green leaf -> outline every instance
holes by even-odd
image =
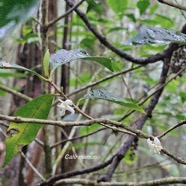
[[[99,2],[94,1],[90,0],[86,0],[88,4],[87,11],[87,13],[92,10],[94,10],[97,14],[101,15],[102,11],[101,7],[101,3]]]
[[[150,4],[149,0],[140,0],[137,2],[137,6],[139,10],[141,15],[145,13],[145,12],[149,6]]]
[[[181,100],[183,104],[186,100],[186,93],[184,92],[180,92],[179,95],[181,99]]]
[[[150,26],[155,26],[159,24],[156,20],[152,19],[143,19],[142,21],[141,19],[141,24],[144,24]]]
[[[44,56],[43,63],[44,73],[45,77],[49,77],[49,68],[50,54],[48,48],[47,51],[46,51]]]
[[[4,168],[19,151],[21,147],[26,145],[32,142],[35,138],[39,130],[42,126],[41,124],[33,123],[17,123],[11,122],[9,127],[8,129],[8,133],[12,133],[13,132],[12,136],[6,139],[6,156],[3,166]],[[50,109],[54,95],[49,95],[49,94],[38,97],[24,105],[18,110],[15,112],[14,116],[18,116],[26,118],[28,118],[47,119]]]
[[[130,109],[135,110],[141,112],[145,114],[145,112],[143,108],[136,104],[129,102],[126,101],[122,98],[115,95],[114,95],[106,90],[102,89],[96,89],[98,90],[93,90],[88,93],[84,95],[83,99],[90,99],[88,98],[95,99],[101,99],[113,102],[117,104],[121,105]]]
[[[29,33],[25,35],[21,38],[18,38],[16,41],[21,44],[23,44],[28,43],[26,44],[34,43],[38,43],[39,42],[38,35],[35,33]]]
[[[125,14],[125,16],[127,16],[132,22],[136,22],[136,18],[135,15],[131,13],[132,14],[128,13],[130,14]]]
[[[28,34],[31,33],[32,33],[33,29],[31,25],[23,25],[22,28],[22,32],[23,36]]]
[[[91,133],[99,129],[100,127],[101,129],[101,125],[100,125],[96,123],[90,126],[84,126],[80,128],[80,136],[87,135],[85,134]]]
[[[37,76],[42,79],[46,79],[44,77],[32,70],[26,68],[22,66],[15,64],[11,64],[5,61],[0,61],[0,69],[13,69],[26,71],[31,73]]]
[[[170,30],[157,27],[153,27],[141,26],[137,35],[131,39],[128,40],[122,43],[125,45],[137,45],[152,44],[156,44],[154,43],[161,44],[167,44],[172,43],[185,44],[186,42],[186,34],[180,33],[173,30]]]
[[[127,152],[124,158],[123,159],[124,162],[129,165],[133,165],[137,159],[137,154],[134,152],[135,151],[130,148]]]
[[[111,27],[107,32],[107,34],[110,33],[118,31],[128,30],[126,28],[122,27]]]
[[[77,87],[79,85],[83,86],[84,85],[89,83],[92,77],[93,76],[89,73],[81,73],[78,77],[77,75],[70,79],[70,86]]]
[[[26,22],[36,11],[38,9],[40,1],[38,0],[1,0],[0,5],[1,10],[0,13],[0,40],[1,40],[11,32],[14,30],[14,29],[18,24]]]
[[[155,3],[154,5],[149,8],[149,12],[151,15],[155,13],[156,11],[156,9],[157,11],[159,7],[158,3]]]
[[[80,42],[80,46],[83,48],[87,47],[88,48],[91,50],[95,49],[94,48],[95,38],[89,38],[87,37],[81,40],[83,41]]]
[[[27,76],[23,73],[9,72],[1,72],[0,70],[0,77],[6,78],[11,77],[20,78],[24,78]]]
[[[155,17],[155,19],[157,22],[159,24],[163,27],[170,28],[174,26],[174,20],[169,17],[158,14],[155,14],[156,19]]]
[[[6,91],[0,89],[0,96],[4,96],[8,93]]]
[[[114,0],[107,0],[107,3],[112,10],[118,15],[119,15],[119,16],[123,14],[126,9],[128,5],[128,0],[116,0],[118,1]]]
[[[113,71],[112,64],[112,62],[110,58],[95,56],[90,56],[86,51],[78,49],[72,50],[66,50],[62,49],[51,55],[50,61],[51,73],[52,74],[55,69],[60,66],[64,64],[73,60],[77,60],[80,59],[84,60],[95,61],[112,71]]]

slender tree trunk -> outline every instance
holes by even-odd
[[[63,33],[62,48],[65,49],[70,50],[71,46],[66,43],[70,43],[71,39],[71,28],[69,24],[72,18],[72,15],[69,15],[64,18],[64,26]],[[67,94],[69,93],[70,74],[70,63],[69,63],[62,66],[61,85],[63,88],[64,93]],[[62,173],[67,172],[71,170],[73,170],[76,160],[73,160],[65,159],[65,154],[61,161],[61,171]],[[71,131],[72,127],[64,127],[63,129],[67,135],[69,135]],[[61,134],[61,140],[65,140],[66,138],[66,137],[62,132]],[[70,150],[66,151],[66,154],[70,154],[74,153]],[[66,3],[66,10],[67,12],[69,8],[70,8]],[[62,149],[65,144],[64,144],[61,147]]]
[[[32,169],[27,165],[26,164],[25,160],[19,155],[17,155],[7,167],[5,171],[6,182],[2,184],[6,186],[15,186],[22,185],[20,186],[28,185],[30,186],[35,184],[33,182],[34,180],[34,173]],[[30,69],[31,68],[36,67],[40,65],[42,61],[42,53],[41,48],[38,44],[34,44],[30,43],[32,44],[19,45],[17,55],[17,64],[18,64],[25,67]],[[30,74],[27,79],[16,79],[14,85],[20,88],[20,91],[27,95],[28,95],[33,98],[38,96],[40,95],[42,91],[41,82],[39,78]],[[28,147],[28,151],[32,154],[31,157],[32,157],[31,161],[33,165],[33,166],[37,167],[39,163],[41,155],[43,150],[40,145],[36,144],[31,145],[33,146]],[[52,0],[54,1],[49,1],[48,12],[49,10],[49,20],[51,20],[57,17],[57,0]],[[26,102],[21,99],[17,98],[15,98],[13,102],[15,106],[13,107],[12,108],[11,113],[15,112],[15,110]],[[50,37],[50,41],[56,41],[56,29],[54,25],[53,27],[51,27],[49,31],[55,34]],[[43,134],[42,129],[38,134],[38,138],[43,141]],[[55,51],[55,46],[51,44],[49,48],[50,48],[51,53]],[[23,175],[23,169],[25,169],[25,165],[27,167],[26,171],[26,175]],[[38,73],[42,73],[41,69],[35,68],[35,69]],[[27,151],[27,147],[26,146],[24,151],[25,155]],[[32,26],[32,23],[28,23],[27,25]]]

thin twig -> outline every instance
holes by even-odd
[[[122,133],[131,135],[136,136],[136,134],[132,132],[130,132],[126,130],[121,129],[117,127],[109,125],[109,126],[103,123],[100,123],[100,125],[104,126],[110,129],[111,129],[116,132],[121,132]]]
[[[165,0],[158,0],[158,2],[162,3],[175,8],[186,11],[186,7],[182,5],[176,4],[172,2],[170,2],[170,0],[169,1]]]
[[[106,81],[113,78],[126,73],[137,69],[143,67],[140,65],[129,69],[118,72],[108,76],[102,79],[97,81],[85,86],[80,88],[81,89],[78,89],[73,92],[68,94],[67,97],[69,97],[82,91],[97,85]]]
[[[62,15],[53,20],[46,25],[46,29],[48,29],[55,24],[55,23],[64,18],[72,12],[73,12],[73,10],[80,6],[85,0],[82,0],[79,2],[71,8],[66,12],[64,12],[66,13]]]
[[[167,185],[179,183],[181,184],[185,184],[186,182],[186,178],[182,177],[166,177],[168,178],[163,178],[149,181],[137,182],[105,182],[99,183],[96,181],[89,180],[85,179],[76,178],[66,179],[61,180],[54,185],[57,186],[64,184],[76,184],[96,186],[156,186]]]
[[[144,100],[139,103],[139,106],[143,105],[146,101],[159,91],[161,89],[168,85],[169,83],[176,79],[176,77],[178,77],[185,69],[186,71],[186,66],[183,68],[174,75],[167,81],[162,85],[158,87],[160,88],[157,88],[154,92],[147,96]],[[122,121],[136,111],[133,110],[129,112],[122,117],[119,121]],[[139,100],[142,99],[141,97]]]
[[[186,161],[181,158],[178,157],[174,155],[164,148],[160,151],[165,154],[169,157],[170,157],[179,163],[182,164],[186,165]]]
[[[8,87],[1,84],[0,87],[0,89],[5,91],[13,95],[21,98],[27,101],[31,101],[32,99],[32,98],[26,95],[21,93],[9,88]]]
[[[80,170],[76,170],[76,171],[69,172],[62,174],[56,175],[50,178],[46,181],[39,184],[41,186],[50,186],[57,182],[58,181],[62,179],[67,178],[78,175],[86,174],[92,172],[98,171],[98,170],[102,169],[110,164],[116,155],[115,153],[110,159],[103,163],[96,166]],[[179,163],[184,164],[186,164],[186,161],[185,161],[182,159],[175,156],[168,151],[165,148],[160,151],[165,154],[175,160]],[[162,180],[160,181],[153,180],[152,185],[153,186],[159,185],[160,185],[164,184],[162,182],[160,182],[164,180],[160,179]],[[148,185],[151,184],[151,182],[142,182],[140,183],[146,185],[148,183]],[[170,183],[171,184],[171,181],[170,180],[164,183]],[[172,182],[173,183],[180,183],[178,179],[177,182]],[[110,181],[108,185],[112,185],[112,183]],[[115,184],[121,185],[120,181],[118,184],[118,182]],[[136,186],[136,182],[135,185],[134,184],[130,186]],[[98,183],[96,180],[95,183]],[[87,184],[90,185],[90,183]],[[107,183],[102,183],[105,184]]]
[[[6,138],[8,137],[6,133],[5,133],[1,127],[0,128],[0,134],[1,132],[5,139]],[[2,139],[1,138],[1,140],[2,140]]]
[[[40,177],[42,181],[46,181],[46,180],[38,171],[32,164],[22,151],[21,150],[21,154],[29,165],[36,174]]]
[[[147,100],[159,91],[161,89],[166,87],[164,86],[166,86],[171,82],[177,78],[175,77],[178,77],[186,68],[186,66],[183,68],[174,75],[172,75],[174,76],[170,78],[170,79],[160,86],[151,94],[141,102],[139,104],[140,106],[144,104]]]
[[[108,48],[121,57],[131,62],[138,64],[145,65],[150,63],[154,63],[160,60],[163,60],[166,56],[170,56],[173,51],[178,48],[178,45],[172,44],[168,45],[170,46],[162,52],[147,58],[136,58],[132,56],[127,53],[126,53],[112,45],[106,38],[106,37],[101,34],[90,22],[86,15],[87,14],[85,14],[77,8],[76,7],[75,11],[82,20],[86,25],[87,27],[95,36],[100,42],[102,44],[106,47]],[[73,7],[74,5],[73,1],[69,0],[65,0],[68,4],[69,6]]]
[[[71,141],[68,141],[63,147],[57,158],[54,163],[52,170],[52,175],[55,175],[57,170],[58,165],[60,164],[61,160],[64,156],[66,151],[67,151],[68,148],[71,143]],[[72,139],[76,131],[77,127],[78,126],[74,126],[74,128],[73,126],[68,137],[68,139]]]
[[[42,147],[44,147],[44,145],[43,141],[42,141],[37,138],[36,137],[34,141],[39,145]]]
[[[109,158],[106,162],[100,163],[100,164],[89,168],[85,168],[80,170],[80,169],[74,171],[63,173],[65,174],[59,174],[54,176],[50,178],[46,181],[39,184],[39,186],[52,186],[56,181],[66,178],[78,175],[81,175],[94,172],[104,168],[109,165],[112,161],[113,157]]]
[[[73,141],[85,138],[86,137],[90,136],[99,132],[106,129],[107,128],[101,128],[93,132],[89,133],[88,134],[76,137],[75,137],[71,139],[62,140],[52,145],[51,144],[51,148],[53,148],[57,146],[67,142],[68,141]]]
[[[105,175],[102,176],[97,180],[100,181],[106,182],[111,181],[112,176],[121,161],[125,156],[128,150],[131,146],[135,139],[135,136],[130,135],[126,140],[125,140],[113,159]],[[158,92],[156,92],[150,101],[146,109],[146,115],[143,115],[135,121],[134,126],[136,126],[136,129],[141,130],[143,127],[148,118],[152,116],[152,113],[159,100],[164,89],[165,88],[161,88]],[[169,58],[165,58],[163,65],[162,70],[160,77],[159,83],[157,88],[161,87],[166,81],[168,72],[170,67],[169,65],[171,55]]]
[[[10,126],[8,124],[2,121],[0,121],[0,125],[4,126],[4,127],[8,128]]]
[[[173,130],[181,126],[186,124],[186,121],[183,121],[174,126],[170,128],[161,134],[156,137],[161,138]]]
[[[110,120],[104,119],[95,119],[83,121],[73,122],[57,121],[51,120],[37,119],[31,118],[15,117],[11,116],[3,115],[0,114],[0,119],[1,119],[17,123],[30,123],[39,124],[52,125],[61,127],[72,126],[90,126],[96,123],[98,123],[105,126],[111,126],[111,127],[115,126],[114,130],[117,130],[118,127],[118,131],[120,131],[119,128],[122,129],[124,129],[139,136],[143,138],[149,138],[149,135],[147,135],[139,130],[136,130],[122,123]]]
[[[180,10],[181,14],[186,21],[186,15],[185,15],[183,10]],[[178,5],[178,1],[176,0],[175,1]]]

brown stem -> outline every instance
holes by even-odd
[[[128,54],[117,48],[108,41],[106,37],[101,34],[90,22],[86,15],[87,14],[85,14],[77,8],[76,7],[75,11],[82,20],[86,25],[88,28],[95,36],[100,42],[102,44],[121,57],[131,62],[138,64],[145,65],[150,63],[154,63],[165,58],[165,56],[170,56],[173,51],[177,48],[177,45],[171,45],[161,53],[159,53],[150,57],[146,58],[136,58]],[[74,5],[73,1],[69,0],[65,0],[69,5],[69,6],[73,7]]]
[[[72,11],[73,13],[73,10],[80,6],[85,0],[82,0],[79,2],[67,11],[66,10],[65,14],[62,15],[53,20],[47,24],[45,28],[48,30],[48,29],[60,20],[64,18],[70,14]]]
[[[159,135],[158,134],[158,138],[161,138],[173,130],[181,126],[186,124],[186,121],[183,121],[181,122],[176,125],[172,127],[166,131]]]
[[[48,21],[48,7],[49,3],[48,0],[44,0],[43,2],[42,0],[42,26],[41,24],[42,30],[41,34],[42,42],[42,60],[43,62],[43,57],[46,50],[48,46],[48,41],[46,25]],[[43,135],[44,147],[43,147],[45,155],[45,169],[46,177],[50,177],[52,170],[51,151],[49,145],[49,139],[48,135],[49,135],[47,130],[47,126],[46,125],[43,129]],[[43,85],[43,89],[47,91],[47,89],[46,85]]]
[[[186,7],[178,4],[176,4],[172,2],[170,2],[170,0],[169,1],[165,0],[158,0],[158,2],[162,3],[175,8],[186,11]]]
[[[78,89],[73,92],[68,94],[67,97],[69,97],[78,93],[82,91],[95,86],[108,80],[118,76],[121,75],[125,74],[132,71],[142,67],[141,65],[139,66],[138,66],[125,70],[115,73],[113,73],[113,74],[106,77],[98,81],[94,82],[90,84],[80,88],[81,89]]]
[[[107,173],[101,177],[100,177],[98,181],[105,181],[103,182],[111,181],[112,176],[119,164],[126,154],[126,153],[132,144],[135,139],[135,136],[128,136],[128,137],[114,157],[110,166],[108,169]],[[161,88],[152,98],[146,110],[147,115],[142,115],[135,123],[136,129],[141,130],[146,121],[152,114],[152,112],[157,104],[162,93],[164,88]],[[160,87],[166,82],[167,76],[169,69],[170,58],[166,58],[164,62],[164,64],[162,68],[162,71],[160,79],[158,88]]]
[[[149,181],[131,182],[111,182],[99,183],[96,181],[94,181],[86,179],[76,178],[64,179],[60,180],[57,184],[54,184],[57,186],[69,184],[72,185],[76,185],[99,186],[133,186],[160,186],[164,185],[181,184],[186,184],[186,178],[182,177],[166,177],[168,178],[163,178]]]

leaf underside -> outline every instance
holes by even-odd
[[[137,45],[154,44],[167,44],[172,43],[185,44],[186,42],[186,34],[180,33],[173,30],[163,29],[164,28],[145,26],[141,26],[139,30],[137,35],[134,37],[130,39],[123,42],[124,45]]]
[[[83,98],[86,99],[90,99],[88,98],[95,99],[101,99],[113,102],[120,105],[130,109],[138,111],[145,114],[145,112],[143,108],[136,104],[129,102],[127,102],[122,98],[113,94],[106,90],[102,89],[95,89],[97,90],[93,90],[86,94],[85,94]]]
[[[93,61],[97,62],[105,67],[110,70],[113,71],[112,62],[110,58],[103,57],[97,56],[91,56],[85,51],[80,49],[68,50],[62,49],[51,55],[50,60],[50,66],[52,71],[54,71],[56,68],[73,60],[77,60],[79,59]]]

